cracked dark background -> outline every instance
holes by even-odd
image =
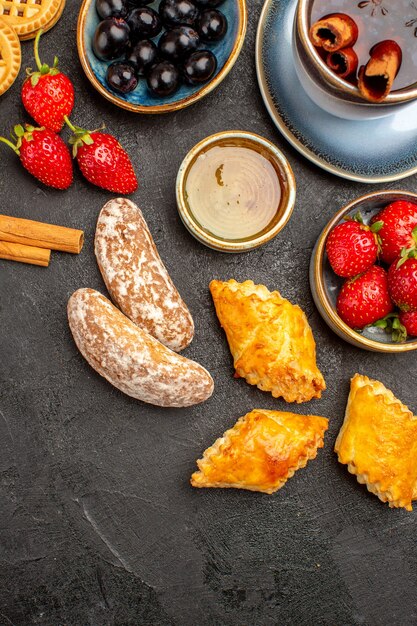
[[[55,253],[48,269],[0,261],[0,625],[132,625],[221,626],[225,625],[334,626],[412,625],[417,623],[417,576],[416,511],[391,510],[370,494],[338,463],[332,449],[343,418],[350,378],[357,370],[383,381],[405,403],[417,411],[415,354],[392,356],[363,352],[339,340],[324,324],[314,306],[307,282],[310,252],[323,225],[338,208],[359,194],[384,186],[357,184],[324,173],[293,150],[275,128],[264,107],[257,87],[254,63],[255,32],[262,1],[249,0],[249,29],[241,57],[219,89],[186,111],[157,117],[139,116],[119,110],[99,96],[84,77],[76,52],[75,35],[79,2],[68,0],[62,19],[40,44],[46,62],[58,53],[62,70],[70,75],[76,86],[76,105],[71,119],[84,127],[95,128],[103,121],[129,151],[140,179],[140,188],[133,198],[142,208],[161,255],[196,321],[196,336],[186,353],[209,369],[215,380],[215,395],[203,405],[181,410],[159,409],[124,396],[98,376],[77,353],[66,322],[66,303],[72,291],[84,286],[106,292],[93,255],[92,243],[98,210],[112,195],[90,185],[76,172],[73,186],[65,193],[42,187],[23,170],[13,152],[1,148],[0,205],[3,213],[82,228],[86,233],[86,245],[79,257]],[[255,131],[279,145],[292,164],[298,185],[296,207],[288,227],[266,246],[247,254],[228,256],[202,247],[185,231],[176,212],[174,186],[178,164],[195,143],[211,133],[233,128]],[[253,279],[275,289],[305,309],[317,340],[318,360],[329,387],[321,400],[293,407],[233,378],[231,358],[214,312],[207,285],[213,278]],[[187,482],[202,451],[244,414],[256,406],[322,414],[331,420],[324,450],[273,496],[233,490],[193,490]],[[13,123],[28,121],[18,98],[24,72],[0,101],[0,132],[7,135]],[[387,186],[417,191],[416,176]],[[23,67],[33,65],[31,41],[23,46]]]

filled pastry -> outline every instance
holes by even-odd
[[[356,374],[351,381],[351,388],[346,409],[345,419],[336,441],[335,448],[339,462],[348,465],[349,472],[356,475],[358,482],[367,486],[368,490],[378,496],[382,502],[388,502],[390,507],[402,507],[412,511],[412,499],[417,499],[417,417],[404,405],[381,383],[362,375]]]
[[[232,279],[227,282],[214,280],[209,284],[219,321],[226,334],[237,374],[250,384],[255,385],[262,390],[271,392],[274,397],[283,397],[285,401],[299,403],[322,397],[321,393],[326,387],[324,379],[316,364],[316,345],[306,317],[300,307],[293,305],[276,291],[271,292],[263,285],[255,285],[252,280],[239,283]]]
[[[239,419],[236,424],[203,453],[203,458],[197,461],[199,470],[191,476],[191,485],[196,487],[238,488],[271,494],[280,489],[297,470],[306,466],[307,462],[316,457],[318,448],[323,447],[323,436],[328,427],[328,419],[310,414],[306,416],[285,412],[255,409]]]

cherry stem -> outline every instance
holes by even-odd
[[[42,32],[43,32],[41,28],[37,33],[34,44],[34,55],[38,70],[41,71],[42,65],[42,63],[39,56],[39,43]]]
[[[0,136],[0,141],[11,147],[16,154],[19,155],[20,153],[15,144],[12,143],[12,142],[5,138]]]

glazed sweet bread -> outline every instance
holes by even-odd
[[[182,407],[189,406],[205,401],[211,396],[214,386],[211,376],[201,365],[172,351],[154,338],[145,330],[140,328],[124,315],[106,298],[94,289],[78,289],[70,298],[67,307],[69,325],[78,349],[90,365],[103,377],[122,392],[141,401],[164,407]]]
[[[194,335],[194,322],[188,309],[177,290],[162,261],[141,210],[131,201],[125,198],[116,198],[107,202],[102,209],[98,218],[95,239],[95,252],[99,268],[112,299],[124,314],[140,327],[147,331],[160,342],[172,350],[179,352],[189,345]]]
[[[328,419],[310,414],[305,416],[286,412],[255,409],[238,420],[236,424],[204,452],[203,458],[197,461],[199,470],[192,475],[191,484],[195,487],[239,488],[271,494],[280,489],[297,470],[306,466],[307,462],[316,457],[318,448],[323,447],[323,436],[328,427]]]
[[[388,502],[390,507],[401,507],[412,511],[412,500],[417,498],[417,417],[404,405],[380,382],[356,373],[351,382],[351,388],[346,409],[345,419],[336,441],[335,448],[339,462],[347,465],[350,473],[356,475],[358,482],[363,484],[383,502]]]
[[[263,285],[256,285],[250,280],[240,283],[232,279],[227,282],[214,280],[209,284],[219,321],[226,334],[237,374],[262,390],[271,392],[274,397],[282,397],[288,402],[304,402],[321,397],[321,393],[326,387],[324,379],[316,364],[316,345],[306,317],[300,307],[293,305],[276,291],[271,292]]]

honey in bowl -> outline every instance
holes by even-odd
[[[280,174],[269,154],[258,145],[256,150],[253,144],[226,143],[211,146],[197,155],[188,171],[185,183],[185,199],[189,209],[195,219],[205,231],[221,239],[232,241],[248,239],[261,234],[268,228],[277,216],[280,206],[282,194]]]
[[[387,40],[394,40],[402,50],[402,59],[400,68],[392,84],[392,89],[396,90],[408,87],[417,81],[417,3],[412,0],[354,0],[315,0],[312,7],[311,24],[317,22],[324,16],[333,13],[344,13],[350,17],[356,22],[358,29],[358,39],[354,45],[354,49],[358,57],[358,67],[365,66],[370,58],[370,50],[378,43]]]

